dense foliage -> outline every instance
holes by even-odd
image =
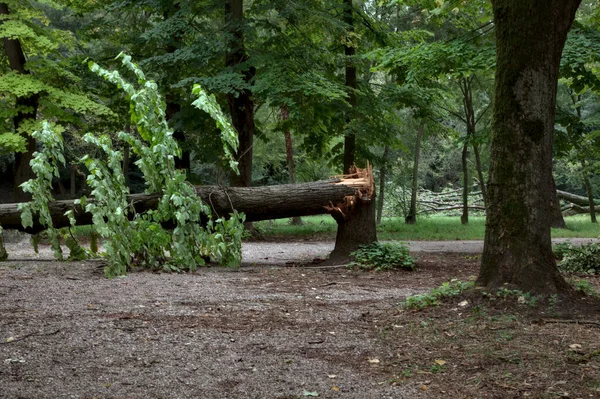
[[[356,266],[361,269],[379,271],[395,269],[400,269],[415,270],[415,259],[409,255],[409,248],[405,245],[397,243],[383,243],[375,242],[375,243],[359,247],[359,249],[351,254],[353,260],[348,266]]]

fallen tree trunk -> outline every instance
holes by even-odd
[[[559,190],[556,190],[558,198],[569,202],[575,204],[582,206],[589,207],[589,201],[588,197],[586,197],[574,194]],[[595,204],[600,204],[600,200],[594,200]],[[589,214],[589,209],[588,212]]]
[[[572,203],[567,206],[562,208],[563,213],[567,215],[567,216],[579,214],[589,214],[590,212],[590,207],[588,206],[583,206]],[[600,213],[600,205],[594,207],[595,211]]]
[[[340,204],[347,203],[349,197],[364,198],[364,193],[369,192],[371,182],[361,178],[335,178],[337,179],[307,183],[257,187],[241,187],[199,186],[195,187],[196,193],[204,202],[212,208],[214,217],[226,216],[234,210],[245,213],[247,221],[255,221],[338,212]],[[92,224],[92,215],[84,211],[80,205],[76,205],[72,199],[64,201],[54,201],[48,205],[55,228],[70,226],[68,218],[64,215],[66,211],[73,209],[77,225]],[[16,203],[0,204],[0,225],[5,229],[15,229],[34,234],[45,229],[34,216],[34,227],[24,229],[21,223],[20,212]],[[131,215],[145,212],[156,207],[161,194],[133,194],[128,197],[131,205]]]

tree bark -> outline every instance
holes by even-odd
[[[30,162],[36,149],[36,141],[29,135],[26,136],[26,152],[15,154],[14,198],[15,202],[27,201],[32,197],[19,187],[24,182],[35,177],[31,167]],[[11,70],[21,74],[30,74],[26,67],[26,58],[19,40],[4,38],[3,45]],[[17,115],[12,119],[17,133],[23,122],[29,119],[35,119],[37,112],[39,95],[35,94],[25,97],[17,97],[16,101]],[[9,10],[6,3],[0,3],[0,15],[9,15]],[[0,25],[4,21],[0,18]]]
[[[384,202],[385,186],[387,171],[387,161],[389,153],[389,147],[387,144],[384,148],[384,151],[382,159],[382,165],[380,169],[379,195],[377,206],[377,212],[376,223],[381,225],[383,209]]]
[[[286,128],[284,132],[285,137],[286,153],[286,161],[288,169],[289,177],[289,184],[295,184],[295,167],[293,155],[293,145],[292,138],[290,130]],[[289,118],[289,110],[285,107],[281,107],[281,116],[283,121],[287,121]],[[291,221],[291,225],[303,225],[301,217],[293,217]]]
[[[411,199],[410,206],[408,214],[405,218],[405,224],[416,224],[417,205],[418,185],[418,174],[420,158],[420,154],[422,139],[424,131],[424,124],[422,123],[418,127],[415,149],[411,190]]]
[[[497,54],[496,58],[495,95],[493,110],[490,175],[488,187],[489,202],[483,256],[477,284],[492,289],[507,287],[537,294],[549,295],[569,290],[569,286],[559,272],[553,255],[550,232],[552,206],[556,197],[552,180],[552,151],[556,95],[559,64],[567,33],[571,26],[580,0],[492,0],[495,29]]]
[[[244,88],[235,90],[238,92],[226,94],[233,125],[239,136],[239,146],[235,156],[238,162],[239,175],[232,172],[230,179],[231,185],[237,187],[250,187],[252,182],[252,152],[255,127],[254,116],[254,105],[250,90]],[[229,33],[228,52],[225,59],[226,66],[234,69],[248,60],[244,42],[244,21],[243,0],[225,0],[225,18]],[[245,84],[250,83],[254,75],[253,67],[242,71]]]
[[[348,203],[361,201],[361,203],[374,202],[374,198],[370,197],[373,182],[372,174],[362,173],[354,178],[338,178],[330,180],[307,183],[245,188],[240,188],[217,186],[196,186],[196,193],[213,211],[213,216],[218,217],[227,216],[233,209],[245,213],[247,221],[254,221],[310,215],[333,213],[337,216],[344,214],[349,220],[353,212],[347,212]],[[92,224],[92,215],[86,212],[72,200],[51,202],[49,206],[54,226],[57,228],[70,226],[69,221],[63,214],[72,208],[78,225]],[[5,229],[16,229],[32,233],[45,230],[34,216],[34,227],[25,229],[21,225],[20,212],[16,203],[0,205],[0,225]],[[160,194],[132,194],[128,199],[136,213],[142,213],[155,208],[160,198]]]

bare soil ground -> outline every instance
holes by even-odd
[[[600,308],[596,300],[587,298],[535,305],[516,296],[486,297],[477,292],[451,299],[438,307],[416,312],[399,306],[406,296],[425,292],[453,278],[465,280],[476,274],[480,257],[475,253],[417,253],[419,270],[372,273],[341,268],[302,267],[302,263],[327,254],[333,243],[255,243],[244,246],[245,263],[238,271],[209,267],[192,274],[160,274],[141,272],[110,280],[103,278],[101,260],[71,263],[50,261],[47,248],[34,256],[22,242],[7,244],[14,259],[0,264],[0,398],[281,398],[433,398],[600,397]],[[599,278],[589,278],[592,284],[600,288]]]

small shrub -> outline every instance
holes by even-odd
[[[392,243],[383,243],[375,242],[371,244],[360,246],[358,250],[352,253],[351,256],[354,260],[349,266],[356,266],[364,270],[373,270],[378,271],[394,269],[401,269],[416,270],[415,259],[409,255],[409,251],[408,247],[402,244]]]
[[[553,252],[554,256],[557,260],[561,260],[574,249],[574,248],[570,241],[567,241],[553,245]]]
[[[566,281],[568,281],[576,291],[578,291],[586,295],[587,296],[599,296],[600,294],[597,290],[589,281],[580,279],[570,279]]]
[[[442,300],[448,298],[460,295],[464,291],[474,286],[474,282],[463,282],[453,278],[450,282],[444,282],[440,287],[433,289],[430,293],[416,295],[407,297],[403,304],[407,309],[416,309],[421,310],[427,307],[434,306],[438,306]]]
[[[567,273],[576,273],[596,275],[600,273],[600,244],[596,243],[590,243],[577,248],[573,248],[566,252],[563,259],[558,265],[560,271]]]

